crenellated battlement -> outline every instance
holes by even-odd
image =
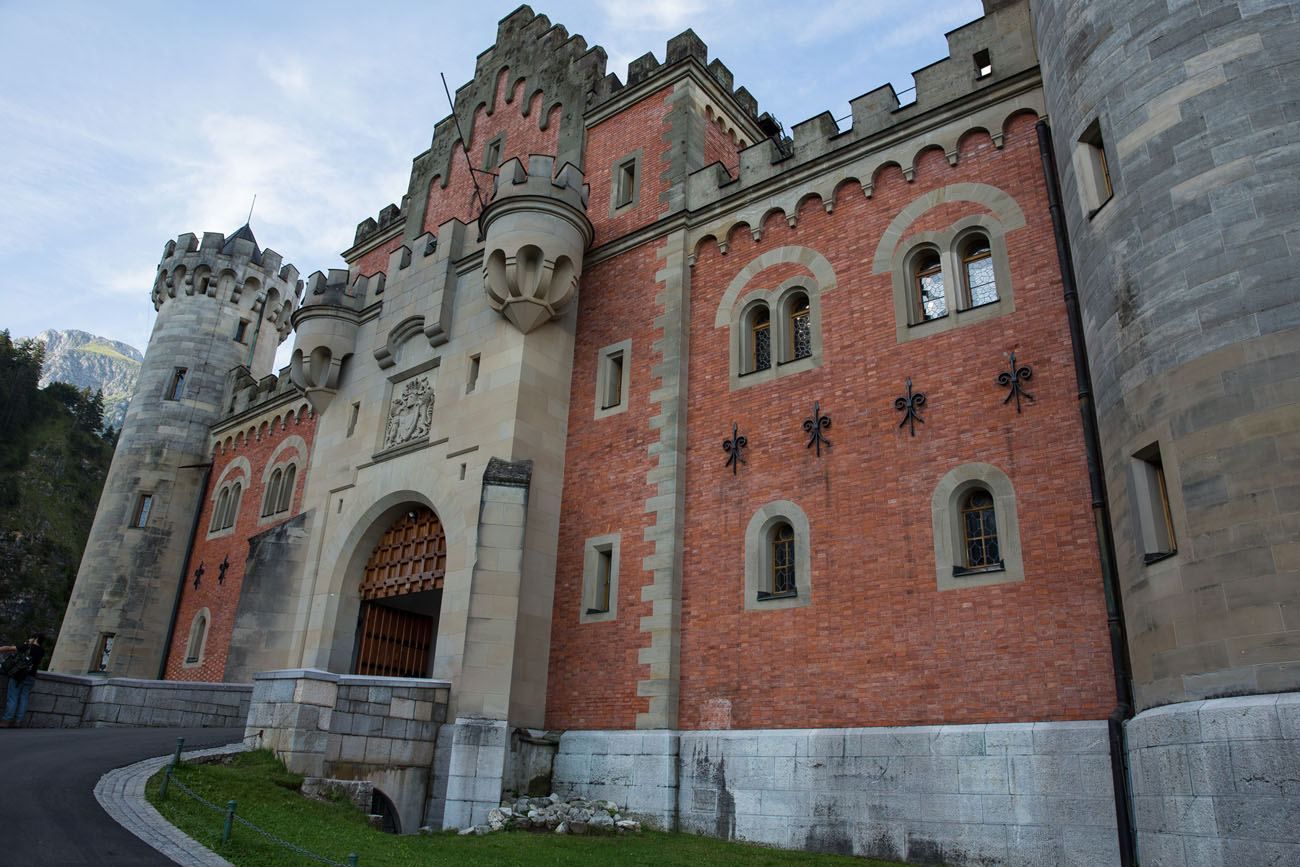
[[[539,199],[557,199],[580,212],[586,211],[590,188],[584,181],[584,173],[571,163],[565,163],[557,175],[554,171],[556,158],[546,155],[529,155],[527,167],[517,158],[512,158],[501,166],[495,179],[494,194],[491,204],[495,204],[509,198],[532,197]]]
[[[277,374],[268,375],[259,379],[254,377],[247,366],[239,365],[229,371],[227,387],[228,396],[220,420],[213,426],[213,437],[219,440],[231,419],[254,411],[258,411],[292,398],[302,400],[302,392],[293,384],[287,366]]]
[[[984,128],[1000,147],[1003,122],[1012,114],[1023,109],[1041,110],[1041,99],[1022,104],[1006,97],[1015,89],[1003,86],[1038,68],[1027,2],[987,5],[985,16],[948,33],[949,57],[915,71],[915,101],[902,105],[892,85],[884,85],[850,101],[851,126],[844,130],[831,112],[825,111],[792,126],[792,139],[779,143],[770,137],[741,150],[737,173],[717,162],[690,174],[687,187],[688,208],[696,210],[781,175],[787,175],[862,141],[887,141],[889,131],[924,117],[935,119],[935,129],[910,130],[906,154],[895,148],[879,154],[873,166],[853,169],[868,196],[877,170],[887,165],[898,165],[910,182],[920,153],[935,147],[943,149],[950,163],[956,164],[959,139],[972,128]],[[969,104],[963,111],[969,122],[960,128],[941,129],[944,107],[979,94],[988,90],[991,100],[1002,97],[1000,105],[972,111]],[[818,190],[826,204],[827,193]]]
[[[165,245],[152,292],[155,310],[159,310],[168,299],[184,296],[202,295],[219,299],[248,310],[264,322],[273,324],[281,341],[289,334],[291,316],[304,288],[298,270],[274,250],[260,249],[249,227],[245,226],[228,237],[218,232],[205,232],[201,240],[192,233],[185,233]]]
[[[758,102],[745,87],[735,87],[733,72],[719,59],[709,60],[707,46],[691,28],[667,40],[665,61],[661,64],[652,52],[648,52],[630,62],[627,72],[627,87],[634,87],[685,60],[692,58],[705,68],[725,93],[729,95],[749,118],[758,120],[759,114]],[[626,87],[615,73],[610,73],[604,77],[591,94],[589,105],[594,108],[605,103]]]

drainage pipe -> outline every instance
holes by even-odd
[[[1107,719],[1121,866],[1130,867],[1137,864],[1137,849],[1123,723],[1133,716],[1132,680],[1120,591],[1115,562],[1115,551],[1105,482],[1095,406],[1074,268],[1061,203],[1060,189],[1050,127],[1044,119],[1035,124],[1063,287],[1090,483],[1093,519],[1100,557],[1117,704]]]

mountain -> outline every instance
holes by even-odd
[[[122,426],[129,400],[134,388],[143,357],[141,353],[130,345],[77,330],[51,330],[39,333],[36,339],[44,344],[44,364],[39,384],[42,388],[53,382],[64,382],[81,388],[102,389],[104,394],[104,421],[107,426],[118,429]]]

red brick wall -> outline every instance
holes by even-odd
[[[522,81],[516,82],[513,100],[506,104],[502,90],[508,70],[503,70],[497,82],[498,94],[496,110],[490,115],[481,107],[476,112],[468,147],[469,159],[475,169],[482,169],[485,145],[500,133],[505,133],[502,161],[517,157],[526,165],[529,154],[556,155],[562,106],[551,107],[547,129],[538,129],[546,96],[541,93],[534,95],[530,104],[525,101]],[[464,153],[458,146],[453,153],[446,187],[442,177],[435,178],[429,188],[424,223],[424,231],[436,231],[438,226],[453,217],[469,224],[481,211],[474,192],[474,186]],[[477,181],[485,201],[491,200],[493,180],[489,175],[477,174]],[[530,107],[527,115],[522,114],[526,104]]]
[[[731,135],[724,128],[725,120],[719,122],[706,118],[704,158],[704,165],[710,165],[716,162],[722,163],[733,177],[737,175],[739,168],[739,148]]]
[[[652,578],[641,562],[653,551],[643,534],[651,522],[643,504],[656,490],[645,479],[650,465],[646,450],[659,434],[648,425],[656,410],[650,403],[652,357],[654,273],[660,266],[653,245],[642,245],[615,259],[590,268],[584,273],[580,295],[571,392],[548,683],[547,726],[554,728],[631,728],[637,713],[647,710],[647,700],[636,696],[636,683],[649,669],[637,662],[638,649],[646,643],[639,633],[639,619],[650,614],[650,604],[641,601],[641,590]],[[593,536],[621,533],[616,621],[580,624],[584,542]],[[632,338],[628,411],[594,421],[598,352],[602,347]]]
[[[1064,308],[1032,119],[1015,121],[1000,152],[985,135],[968,139],[955,169],[937,151],[924,155],[911,185],[896,170],[883,174],[870,201],[853,185],[841,191],[831,216],[815,201],[804,207],[796,230],[770,219],[761,243],[735,232],[727,256],[708,242],[693,270],[680,725],[688,729],[720,724],[715,709],[730,702],[730,725],[737,728],[891,725],[1100,718],[1113,707],[1105,616]],[[964,181],[990,183],[1014,196],[1029,224],[1007,236],[1016,313],[899,345],[896,340],[891,277],[871,274],[876,244],[889,221],[907,204],[933,187]],[[823,364],[817,369],[729,393],[728,335],[713,322],[723,292],[739,270],[760,253],[789,243],[811,247],[830,259],[839,287],[821,298]],[[1015,487],[1026,578],[1024,583],[937,592],[930,501],[939,480],[953,467],[978,460],[1004,469]],[[751,517],[764,503],[789,499],[803,508],[811,525],[812,605],[785,610],[747,611],[743,608],[744,534]],[[994,381],[1011,350],[1034,368],[1033,402],[1018,416]],[[915,439],[900,430],[893,404],[909,377],[929,398]],[[831,454],[815,459],[800,427],[817,400],[833,420]],[[725,469],[721,444],[734,420],[749,439],[748,463],[735,478]],[[938,230],[982,208],[969,202],[936,207],[908,231]],[[770,288],[799,268],[787,265],[754,276],[750,288]]]
[[[636,228],[651,223],[663,213],[664,205],[660,200],[668,185],[661,176],[669,165],[667,156],[670,145],[661,137],[671,129],[666,119],[670,107],[666,102],[673,88],[667,86],[588,130],[584,159],[586,180],[590,187],[588,214],[595,229],[594,247],[617,238]],[[621,209],[613,219],[609,217],[614,163],[638,149],[643,151],[637,204]]]
[[[227,439],[214,454],[210,481],[186,575],[172,643],[168,655],[165,679],[222,682],[251,538],[304,511],[302,500],[309,468],[308,463],[317,420],[305,403],[288,405],[266,422],[258,422],[251,437],[248,430]],[[295,492],[288,512],[260,524],[265,487],[262,475],[277,448],[290,436],[301,437],[307,449],[296,457]],[[216,490],[227,467],[242,456],[251,465],[251,476],[242,493],[233,531],[209,539]],[[192,624],[197,613],[206,607],[210,614],[205,650],[199,666],[184,666]],[[224,582],[218,583],[219,565],[225,557],[229,563]],[[192,576],[201,563],[204,571],[199,587],[195,589]],[[276,458],[278,464],[289,459],[288,452]]]
[[[1067,328],[1032,119],[1013,121],[1001,151],[983,134],[966,138],[957,168],[936,151],[923,156],[912,184],[895,168],[880,174],[872,200],[852,184],[841,190],[831,216],[815,200],[805,205],[795,230],[779,217],[768,220],[762,242],[735,231],[727,256],[707,242],[692,271],[686,520],[682,610],[680,726],[688,729],[894,725],[1100,718],[1111,710],[1110,659]],[[647,703],[635,690],[648,668],[637,664],[646,572],[646,445],[653,440],[650,371],[659,262],[648,245],[587,269],[580,298],[552,638],[547,725],[558,728],[630,728]],[[971,181],[992,184],[1015,197],[1029,223],[1006,237],[1017,312],[906,343],[896,342],[891,276],[871,274],[876,244],[889,222],[912,200],[937,186]],[[821,297],[822,366],[731,393],[729,389],[729,334],[712,325],[722,294],[738,272],[763,251],[790,244],[811,247],[830,259],[839,287]],[[1015,489],[1026,579],[1023,583],[937,592],[930,510],[933,490],[949,469],[978,460],[1005,470]],[[795,501],[811,521],[812,605],[779,611],[743,610],[744,530],[759,507],[779,498]],[[579,625],[583,542],[592,536],[621,532],[619,608],[615,622]],[[630,410],[593,422],[596,353],[601,346],[633,339]],[[594,214],[607,209],[608,179],[595,178],[616,157],[651,137],[610,125],[601,151],[588,150]],[[996,379],[1012,350],[1035,370],[1030,390],[1038,399],[1020,415],[1004,404]],[[834,420],[831,453],[818,460],[806,449],[801,425],[816,400]],[[909,377],[929,398],[915,439],[899,429],[893,403]],[[986,211],[974,203],[951,203],[931,211],[908,232],[945,229],[961,217]],[[733,478],[720,446],[734,420],[749,439],[748,463]],[[786,263],[754,276],[749,288],[771,288],[803,269]],[[606,239],[630,226],[606,225]]]

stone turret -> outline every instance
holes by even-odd
[[[54,670],[73,673],[103,670],[112,675],[152,678],[159,674],[189,538],[205,482],[210,426],[219,418],[227,400],[228,371],[245,364],[259,377],[269,373],[279,343],[288,335],[291,313],[303,288],[296,269],[274,251],[260,249],[247,224],[228,237],[219,233],[185,234],[165,246],[151,293],[157,316],[132,400],[129,406],[51,665]]]
[[[294,315],[293,320],[296,334],[294,351],[291,360],[291,376],[294,384],[303,390],[317,413],[323,412],[337,392],[343,362],[355,352],[361,310],[369,293],[369,280],[377,281],[376,294],[382,292],[383,273],[369,279],[360,277],[350,288],[347,269],[331,269],[328,273],[315,272],[309,277],[307,293],[302,306]]]
[[[588,191],[581,171],[568,163],[554,176],[554,157],[531,155],[526,169],[517,158],[506,162],[498,173],[495,196],[479,220],[485,238],[484,281],[490,305],[525,334],[561,315],[575,295],[582,268],[584,251],[593,238],[593,228],[586,214]]]

